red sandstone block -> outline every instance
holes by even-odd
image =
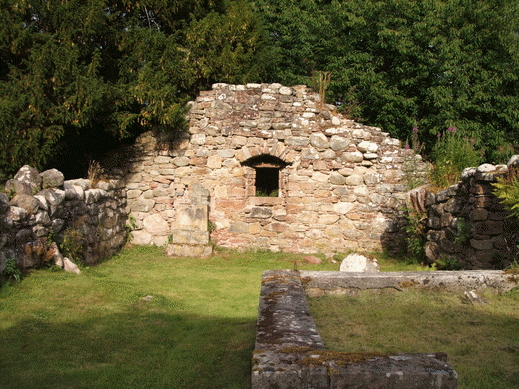
[[[230,199],[230,200],[223,199],[221,200],[217,199],[216,202],[217,205],[217,209],[223,209],[228,208],[232,209],[237,210],[241,209],[245,207],[245,200],[237,200],[239,199],[234,200]]]

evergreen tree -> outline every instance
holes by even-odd
[[[263,37],[257,16],[250,12],[246,3],[220,0],[149,0],[141,2],[122,0],[28,0],[22,1],[0,0],[0,125],[5,139],[0,145],[0,173],[11,174],[25,163],[41,169],[51,161],[55,165],[63,160],[67,166],[88,165],[88,157],[95,157],[115,146],[122,140],[159,126],[171,132],[183,129],[185,102],[215,81],[241,82],[246,79],[258,81],[261,72],[258,66]]]

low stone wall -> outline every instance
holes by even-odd
[[[377,290],[389,288],[403,291],[418,288],[432,290],[446,290],[458,292],[474,290],[480,292],[487,289],[497,292],[505,292],[517,287],[519,277],[501,271],[417,272],[357,273],[309,271],[271,270],[263,273],[258,316],[256,340],[252,364],[252,389],[283,389],[316,388],[324,389],[355,388],[457,388],[457,374],[447,362],[446,353],[384,355],[376,353],[337,352],[332,350],[326,350],[312,317],[306,299],[306,295],[319,296],[325,294],[354,294],[360,290],[370,289]]]
[[[52,242],[68,244],[82,258],[74,258],[88,264],[92,264],[103,258],[114,254],[126,243],[126,233],[125,190],[119,181],[99,181],[94,186],[90,180],[82,179],[64,181],[63,174],[55,169],[48,170],[40,174],[37,170],[28,166],[23,166],[14,178],[6,183],[5,193],[0,193],[0,272],[4,269],[6,260],[14,257],[23,268],[37,267],[52,260],[56,250],[50,247]]]
[[[468,271],[431,271],[399,272],[345,272],[323,271],[300,271],[300,275],[306,294],[312,297],[317,297],[323,295],[354,295],[361,290],[370,290],[393,289],[399,291],[414,289],[421,289],[435,291],[451,291],[457,293],[472,291],[479,293],[489,290],[495,293],[502,293],[507,292],[517,287],[519,283],[519,275],[505,272],[501,270],[470,270]]]
[[[285,270],[273,270],[264,272],[260,299],[256,340],[252,364],[252,389],[289,389],[310,388],[329,389],[352,388],[418,388],[422,389],[435,388],[448,389],[457,387],[457,373],[447,364],[447,357],[445,353],[384,355],[379,353],[349,353],[326,350],[310,313],[305,295],[305,290],[311,282],[314,286],[321,285],[318,280],[329,277],[331,272],[321,275],[317,272],[301,272]],[[343,273],[342,276],[347,278],[354,273]],[[338,279],[331,278],[332,284]]]
[[[492,183],[496,182],[497,178],[507,172],[508,166],[519,162],[519,156],[514,156],[507,165],[498,165],[484,164],[476,168],[465,169],[462,174],[462,178],[459,183],[437,193],[433,194],[425,188],[420,189],[411,195],[415,198],[414,204],[423,210],[427,218],[427,228],[425,249],[427,258],[434,263],[438,259],[459,261],[460,265],[465,269],[504,268],[517,258],[517,246],[519,242],[519,224],[516,218],[510,218],[508,213],[498,199],[494,196]]]

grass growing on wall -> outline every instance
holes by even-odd
[[[459,375],[459,389],[510,389],[519,387],[519,314],[516,307],[519,302],[519,289],[500,296],[485,296],[490,300],[487,306],[473,306],[465,303],[461,294],[411,291],[379,294],[364,292],[356,297],[339,297],[331,296],[309,299],[310,308],[326,347],[340,351],[354,351],[394,353],[415,352],[425,353],[446,352],[449,358],[449,362]]]

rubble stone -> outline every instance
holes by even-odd
[[[426,192],[424,205],[411,204],[412,208],[421,212],[427,220],[427,227],[425,249],[426,256],[430,262],[434,262],[444,257],[454,257],[464,269],[494,268],[496,265],[495,258],[500,258],[499,266],[504,267],[513,262],[517,256],[519,240],[519,222],[514,218],[508,217],[509,213],[493,194],[494,188],[491,184],[508,168],[504,165],[483,164],[478,167],[464,169],[460,182],[433,195],[424,186],[420,190]]]
[[[49,240],[62,243],[66,232],[73,230],[83,248],[84,258],[80,258],[83,262],[90,264],[116,253],[126,241],[126,203],[124,187],[120,184],[107,182],[106,189],[88,189],[92,186],[89,180],[76,180],[62,181],[63,174],[53,168],[40,174],[37,170],[24,165],[11,181],[13,189],[17,187],[14,183],[22,183],[18,186],[29,190],[19,192],[8,202],[8,196],[4,193],[0,193],[0,216],[2,235],[0,235],[0,269],[4,266],[3,261],[14,254],[23,267],[38,267],[50,260],[48,253],[57,251],[56,243],[49,244]],[[70,261],[66,268],[71,271],[78,271]],[[63,259],[59,258],[58,265],[64,266]],[[85,190],[90,196],[84,196]]]

